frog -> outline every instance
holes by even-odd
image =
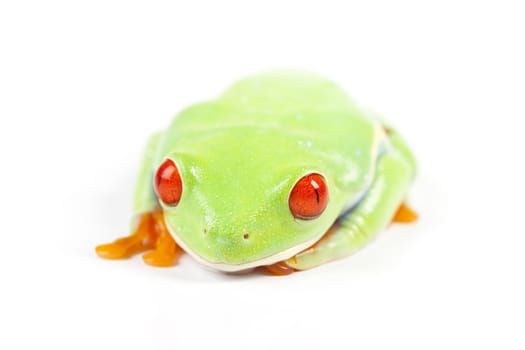
[[[165,130],[154,133],[147,142],[139,170],[134,193],[131,233],[111,243],[96,246],[96,254],[105,259],[123,259],[142,252],[144,262],[152,266],[165,267],[176,265],[180,256],[185,252],[207,268],[230,273],[262,269],[276,275],[287,275],[293,272],[305,270],[351,255],[365,246],[393,222],[411,223],[419,216],[405,203],[416,172],[415,158],[404,138],[378,114],[358,105],[348,93],[335,82],[318,74],[293,70],[280,70],[260,73],[239,80],[216,98],[194,104],[180,111]]]

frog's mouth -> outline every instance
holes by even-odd
[[[166,225],[171,235],[179,246],[187,253],[196,260],[204,265],[220,271],[229,272],[237,272],[254,268],[260,266],[272,265],[278,262],[286,260],[309,248],[317,243],[327,232],[324,231],[315,237],[307,241],[278,253],[259,259],[240,264],[233,264],[213,262],[206,259],[199,255],[191,249],[184,242],[171,228],[169,225]]]
[[[308,249],[313,247],[324,237],[332,233],[338,226],[339,220],[343,217],[347,216],[361,201],[365,196],[370,186],[370,183],[365,189],[351,201],[346,204],[341,213],[330,227],[308,240],[278,253],[258,259],[239,264],[224,263],[208,260],[191,249],[177,234],[170,225],[166,225],[171,235],[180,247],[197,261],[204,265],[220,271],[229,272],[237,272],[252,269],[256,267],[270,265],[287,260]]]

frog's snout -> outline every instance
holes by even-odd
[[[252,257],[256,250],[256,234],[250,230],[224,230],[208,228],[204,237],[204,238],[209,246],[213,247],[213,254],[215,257],[216,261],[226,264],[235,264]]]

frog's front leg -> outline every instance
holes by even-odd
[[[146,147],[140,169],[134,193],[133,211],[138,222],[136,224],[131,235],[118,239],[112,243],[100,245],[96,247],[96,252],[100,257],[108,259],[123,259],[144,251],[154,250],[143,255],[143,258],[146,263],[153,266],[170,266],[174,265],[178,256],[180,251],[165,225],[163,212],[154,193],[152,185],[152,179],[153,165],[160,139],[162,134],[158,133],[151,136]]]
[[[112,243],[100,245],[96,247],[96,252],[100,257],[108,259],[123,259],[144,251],[153,250],[143,255],[144,262],[150,265],[160,267],[165,267],[174,265],[180,252],[174,240],[171,236],[165,224],[162,210],[159,210],[139,215],[139,221],[137,227],[133,233],[129,236],[118,239]]]
[[[176,243],[169,232],[164,221],[163,211],[153,212],[153,220],[156,234],[157,234],[155,246],[155,250],[147,253],[143,255],[144,262],[150,265],[160,267],[165,267],[174,265],[180,252]]]
[[[375,179],[366,196],[358,206],[345,217],[336,222],[330,231],[315,245],[286,261],[286,265],[297,270],[304,270],[350,255],[362,247],[372,239],[394,219],[397,211],[405,197],[414,174],[414,168],[402,153],[395,149],[382,156],[378,162]]]
[[[126,237],[120,238],[111,243],[100,245],[96,247],[96,251],[99,256],[106,259],[122,259],[127,258],[137,253],[155,248],[155,243],[157,239],[157,234],[153,220],[153,213],[146,213],[139,216],[136,228],[132,234]]]

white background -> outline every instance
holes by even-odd
[[[0,255],[0,348],[5,349],[259,349],[276,348],[371,349],[375,348],[424,349],[476,348],[523,349],[525,345],[525,235],[524,208],[525,24],[520,1],[371,1],[334,3],[330,1],[207,1],[178,2],[160,1],[91,1],[2,1],[0,7],[0,207],[2,247]],[[410,200],[422,217],[415,226],[392,226],[377,241],[351,258],[283,278],[259,275],[231,276],[205,270],[186,255],[175,268],[158,269],[143,265],[140,256],[120,262],[97,259],[93,247],[127,233],[134,176],[147,135],[167,125],[174,114],[188,104],[215,96],[238,77],[275,67],[294,67],[317,71],[341,83],[358,101],[383,113],[403,132],[418,156],[420,169]]]

